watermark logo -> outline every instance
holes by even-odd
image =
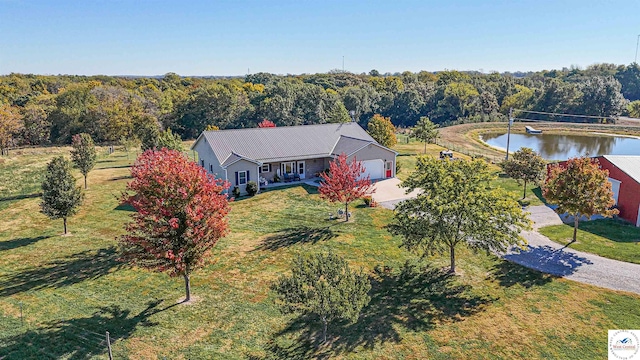
[[[608,345],[608,360],[640,360],[640,330],[608,330],[608,337],[609,340]]]

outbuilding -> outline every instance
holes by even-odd
[[[612,185],[612,189],[616,205],[620,212],[619,217],[622,218],[638,227],[640,224],[640,156],[626,155],[604,155],[596,158],[599,162],[601,168],[609,171],[609,180]]]

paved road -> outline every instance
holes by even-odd
[[[571,249],[554,242],[537,232],[538,228],[545,226],[562,224],[560,217],[549,207],[542,205],[540,206],[532,206],[527,209],[531,214],[530,218],[534,222],[533,231],[525,231],[522,235],[528,242],[528,247],[525,251],[515,248],[502,255],[505,259],[536,270],[576,281],[610,289],[626,291],[640,294],[640,265],[605,258],[595,255]],[[394,198],[390,196],[384,197],[384,201],[379,201],[380,206],[390,209],[394,209],[397,203],[413,196],[400,193],[401,196]]]

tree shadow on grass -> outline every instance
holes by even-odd
[[[120,268],[123,264],[117,261],[118,253],[115,247],[111,247],[92,251],[86,251],[72,255],[66,258],[53,260],[40,266],[31,268],[20,272],[11,273],[7,275],[0,277],[0,297],[4,297],[28,291],[37,290],[47,288],[57,288],[71,285],[85,281],[98,278]]]
[[[370,292],[371,301],[362,311],[358,320],[355,324],[334,323],[329,325],[327,344],[320,344],[322,329],[318,320],[305,316],[301,316],[292,321],[286,328],[275,334],[267,346],[268,358],[304,359],[311,358],[327,358],[350,352],[361,346],[367,349],[372,349],[377,345],[389,342],[401,342],[401,335],[396,328],[401,327],[410,331],[429,331],[440,323],[460,321],[481,311],[497,299],[474,293],[469,285],[459,284],[457,277],[444,270],[429,266],[421,267],[408,262],[397,271],[376,269],[371,278],[372,288]]]
[[[556,277],[552,275],[542,273],[538,271],[530,269],[518,264],[509,261],[499,260],[497,264],[493,266],[492,271],[489,277],[491,279],[497,280],[502,287],[510,287],[516,285],[520,285],[527,289],[536,286],[542,286],[552,281]]]
[[[70,359],[87,359],[99,355],[106,354],[107,350],[105,332],[109,331],[111,343],[128,338],[133,334],[137,327],[150,327],[158,324],[148,319],[153,315],[166,310],[176,305],[174,304],[164,308],[158,308],[163,300],[158,300],[147,303],[146,308],[134,316],[131,310],[122,308],[118,305],[113,305],[101,307],[90,317],[77,318],[46,323],[36,329],[30,329],[25,332],[0,340],[0,359],[57,359],[61,358]],[[118,358],[125,355],[113,354]]]
[[[257,250],[269,250],[274,251],[284,247],[292,246],[298,244],[304,244],[309,243],[314,244],[321,241],[325,241],[337,237],[339,233],[331,229],[331,226],[316,228],[305,226],[297,226],[299,227],[286,228],[266,237],[256,249]]]
[[[37,236],[39,237],[21,238],[17,238],[1,242],[0,243],[0,251],[10,250],[21,247],[30,245],[42,240],[50,238],[52,236]]]
[[[39,193],[28,194],[24,194],[9,196],[0,198],[0,202],[10,201],[26,199],[33,198],[41,197],[42,193],[37,192]]]
[[[114,177],[107,180],[111,181],[115,181],[122,180],[132,179],[134,178],[130,175],[126,175],[122,176]]]
[[[617,243],[631,243],[640,244],[640,229],[631,224],[618,219],[608,219],[598,219],[590,221],[586,221],[580,224],[579,229],[586,232],[602,237]]]
[[[546,273],[558,276],[566,276],[575,273],[580,266],[587,265],[593,263],[588,259],[563,249],[556,249],[547,245],[533,247],[529,245],[526,250],[515,253],[510,253],[503,256],[506,260],[512,261],[518,264]]]

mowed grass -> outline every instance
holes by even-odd
[[[426,155],[428,156],[439,157],[440,151],[448,149],[435,144],[426,144],[426,154],[424,143],[412,139],[407,143],[407,137],[403,135],[398,135],[398,143],[393,149],[398,152],[396,160],[400,166],[400,170],[397,174],[397,178],[405,181],[414,170],[418,156]],[[502,188],[513,194],[513,198],[518,200],[521,204],[525,206],[529,205],[534,206],[543,204],[540,187],[535,184],[527,184],[526,195],[523,200],[523,183],[520,183],[504,174],[499,166],[491,163],[490,167],[494,174],[495,179],[492,183],[493,186]],[[454,151],[454,158],[470,159],[468,156]]]
[[[384,227],[392,218],[392,211],[353,204],[353,221],[347,223],[327,218],[340,207],[321,200],[313,187],[298,186],[276,189],[233,203],[230,218],[231,234],[217,244],[207,265],[192,275],[193,305],[175,305],[184,296],[182,279],[127,266],[117,261],[116,237],[122,233],[130,211],[118,205],[117,198],[128,180],[130,163],[122,153],[117,153],[101,159],[89,176],[89,187],[82,210],[68,222],[72,236],[61,236],[62,221],[51,221],[38,212],[39,198],[17,199],[0,212],[0,359],[84,358],[105,358],[104,331],[110,331],[115,359],[268,359],[272,358],[415,359],[555,358],[572,359],[605,358],[607,350],[607,329],[636,328],[640,322],[640,296],[610,291],[544,275],[482,253],[474,254],[461,247],[457,252],[459,275],[450,276],[440,270],[448,264],[447,255],[421,259],[399,247],[400,239],[390,236]],[[356,324],[330,324],[330,343],[319,347],[314,341],[321,330],[315,319],[280,314],[269,287],[280,275],[288,272],[291,260],[296,254],[332,251],[346,258],[354,267],[362,267],[372,280],[371,301]],[[46,163],[50,156],[25,154],[14,161],[26,164]],[[10,168],[2,166],[0,174]]]
[[[592,253],[605,257],[618,260],[640,264],[640,229],[630,224],[618,220],[608,219],[602,219],[593,221],[581,222],[579,225],[577,235],[577,242],[571,243],[573,236],[573,224],[549,226],[539,229],[539,232],[554,241],[561,244],[566,245],[574,249]]]

